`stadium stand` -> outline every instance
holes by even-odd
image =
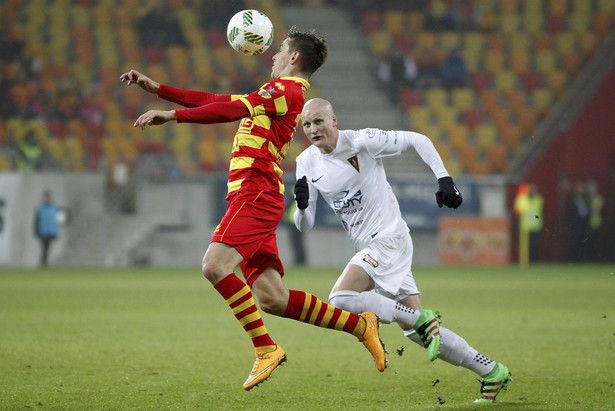
[[[401,109],[406,110],[411,128],[424,133],[437,140],[439,149],[448,152],[459,151],[463,171],[472,174],[502,173],[522,147],[529,142],[539,123],[549,112],[555,101],[562,96],[571,80],[578,73],[608,32],[613,29],[615,17],[615,2],[606,0],[470,0],[462,2],[436,0],[430,1],[390,2],[363,1],[354,12],[370,41],[371,52],[378,57],[390,52],[392,47],[398,47],[419,62],[419,78],[414,86],[400,90]],[[449,88],[433,77],[434,68],[442,62],[442,55],[459,46],[469,72],[468,88]],[[442,136],[429,135],[435,125],[441,126]],[[429,81],[420,81],[422,75],[430,76]],[[405,41],[388,41],[402,36]],[[453,122],[453,111],[460,113]],[[345,5],[352,7],[354,3],[346,0]],[[409,16],[405,21],[398,16]]]
[[[232,51],[225,40],[227,18],[240,8],[258,8],[266,12],[278,27],[283,27],[274,0],[247,1],[215,1],[177,0],[168,3],[161,0],[8,0],[0,4],[1,55],[0,68],[0,90],[10,97],[0,104],[0,169],[12,169],[15,146],[29,131],[34,131],[43,149],[42,168],[81,171],[110,171],[119,161],[133,166],[139,156],[164,153],[173,156],[176,167],[184,175],[213,171],[225,165],[218,161],[221,144],[226,148],[235,131],[215,126],[153,127],[144,132],[131,127],[137,116],[148,109],[170,107],[155,97],[121,85],[118,76],[130,67],[142,71],[159,81],[180,87],[218,92],[244,93],[254,90],[268,79],[272,49],[259,57],[248,58]]]
[[[225,41],[226,18],[239,8],[259,8],[269,15],[276,27],[285,27],[275,0],[233,1],[163,0],[6,0],[0,4],[0,91],[9,98],[0,102],[0,170],[15,169],[14,146],[31,131],[43,149],[42,168],[81,171],[111,170],[118,161],[134,165],[140,156],[166,154],[174,160],[173,169],[186,176],[223,169],[234,125],[154,127],[142,132],[131,127],[135,118],[146,109],[169,106],[153,97],[122,86],[117,79],[125,69],[136,67],[159,81],[186,88],[241,93],[253,90],[267,80],[272,49],[258,58],[247,58],[232,51]],[[364,0],[360,2],[338,0],[334,3],[346,7],[366,36],[371,53],[382,59],[395,48],[411,56],[420,68],[417,83],[400,88],[395,99],[408,118],[410,128],[428,134],[443,152],[451,153],[449,166],[471,174],[502,173],[514,155],[527,143],[540,122],[613,27],[615,19],[615,2],[611,0],[548,0],[388,1]],[[468,72],[465,84],[443,84],[440,68],[451,50],[458,50]],[[283,166],[292,170],[294,157],[305,145],[298,139]]]

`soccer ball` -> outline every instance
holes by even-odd
[[[273,25],[268,17],[260,11],[251,9],[241,11],[237,13],[230,19],[227,29],[227,38],[231,46],[238,52],[248,55],[257,55],[262,53],[269,48],[272,43],[274,30]]]

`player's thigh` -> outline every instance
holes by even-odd
[[[350,291],[361,292],[371,290],[374,288],[374,281],[361,266],[354,264],[348,264],[336,282],[331,292],[333,293],[339,291]]]

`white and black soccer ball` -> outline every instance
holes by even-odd
[[[250,9],[238,12],[230,19],[227,29],[227,38],[231,46],[237,51],[243,54],[250,55],[257,55],[262,53],[269,48],[273,41],[274,31],[273,25],[268,17],[263,13],[257,10]]]

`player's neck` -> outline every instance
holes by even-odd
[[[293,66],[292,65],[290,66],[279,74],[279,78],[284,77],[292,77],[299,78],[303,79],[307,81],[309,80],[309,76],[302,72],[298,70]]]
[[[319,147],[320,152],[323,154],[328,154],[332,153],[335,149],[336,148],[339,137],[339,132],[340,131],[336,132],[335,138],[328,144],[322,145],[324,146]]]

